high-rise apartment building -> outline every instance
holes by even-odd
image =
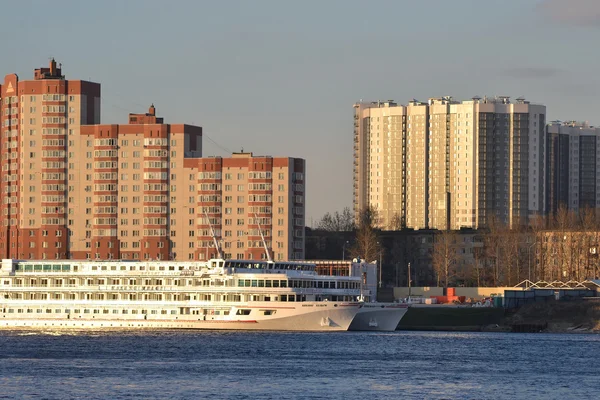
[[[15,74],[7,75],[0,88],[2,116],[0,148],[1,162],[0,252],[3,258],[38,259],[150,259],[203,260],[217,255],[211,232],[212,227],[225,256],[256,260],[266,257],[258,227],[259,222],[271,256],[277,259],[302,259],[304,255],[304,204],[305,161],[293,158],[254,157],[251,153],[234,154],[231,158],[202,158],[202,127],[181,124],[165,124],[152,105],[145,114],[129,114],[129,124],[100,124],[100,84],[66,80],[54,59],[48,68],[36,69],[33,81],[19,81]]]
[[[251,153],[233,153],[231,158],[212,157],[186,160],[183,180],[179,183],[185,194],[181,203],[183,207],[177,210],[176,224],[187,226],[193,222],[194,226],[172,237],[174,251],[182,255],[181,259],[206,259],[216,255],[217,251],[211,232],[211,228],[219,239],[218,244],[226,258],[243,259],[267,259],[266,245],[272,260],[304,259],[305,173],[305,160],[296,158],[255,156]]]
[[[491,215],[512,226],[526,223],[529,217],[544,212],[545,143],[544,139],[545,106],[531,104],[521,98],[512,104],[508,97],[476,99],[459,102],[449,97],[431,99],[427,102],[411,101],[405,106],[390,101],[354,104],[354,208],[356,217],[366,207],[370,206],[379,211],[381,227],[390,229],[399,227],[449,229],[485,226]]]
[[[172,254],[170,243],[170,233],[176,234],[177,229],[169,217],[176,212],[178,205],[184,204],[186,176],[185,172],[185,161],[201,157],[202,131],[200,127],[182,124],[164,124],[162,118],[156,118],[155,109],[152,105],[147,114],[129,114],[129,124],[115,125],[83,125],[79,136],[75,138],[69,151],[69,162],[74,168],[68,179],[68,216],[67,225],[70,232],[69,252],[73,259],[170,259]]]
[[[0,90],[2,117],[0,146],[1,160],[1,177],[0,188],[2,199],[0,210],[0,254],[5,258],[39,257],[42,252],[50,252],[64,258],[68,252],[67,199],[68,176],[73,173],[75,165],[70,163],[68,153],[72,151],[71,144],[79,138],[81,124],[92,124],[100,122],[100,84],[77,80],[65,80],[60,67],[53,59],[48,68],[35,69],[33,80],[20,80],[16,74],[6,75]]]
[[[556,213],[559,207],[563,206],[576,211],[583,207],[595,208],[600,206],[600,147],[600,128],[590,126],[586,123],[580,123],[572,121],[563,123],[556,121],[547,125],[547,185],[546,198],[548,213]]]

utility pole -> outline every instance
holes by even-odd
[[[408,298],[410,301],[411,293],[411,265],[409,261],[408,266]]]
[[[380,247],[379,256],[379,266],[378,264],[379,270],[379,288],[383,287],[382,286],[382,251]]]

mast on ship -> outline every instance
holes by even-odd
[[[273,261],[271,258],[270,253],[265,240],[261,227],[259,219],[256,213],[254,213],[255,218],[258,226],[259,231],[263,245],[267,258],[268,262],[272,262]]]
[[[211,222],[206,210],[204,210],[204,214],[208,221],[211,233],[212,238],[216,248],[218,257],[219,259],[223,259],[222,253],[219,245]]]

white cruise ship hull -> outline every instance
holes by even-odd
[[[0,329],[76,329],[186,329],[225,330],[266,330],[289,331],[346,331],[359,310],[360,303],[334,302],[306,302],[290,303],[255,302],[247,305],[234,305],[232,315],[208,315],[194,314],[193,310],[199,310],[207,306],[187,306],[182,308],[192,310],[191,314],[168,315],[154,315],[130,314],[126,316],[119,315],[114,317],[109,314],[55,314],[51,316],[1,313]],[[86,304],[78,307],[103,311],[108,308],[92,304]],[[250,311],[248,315],[235,315],[236,310]],[[23,309],[36,305],[23,305]],[[14,309],[18,309],[19,305],[10,305]],[[54,306],[45,304],[49,309]],[[127,307],[131,310],[136,307]]]
[[[349,331],[395,331],[399,323],[406,313],[408,309],[408,305],[395,303],[364,303],[363,306],[356,315],[349,327]]]

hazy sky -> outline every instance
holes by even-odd
[[[61,62],[67,79],[89,79],[102,84],[102,123],[126,123],[128,112],[144,112],[152,101],[167,122],[196,124],[204,127],[204,155],[226,156],[243,148],[258,155],[301,157],[307,159],[307,226],[327,212],[352,205],[353,103],[360,100],[394,99],[404,104],[409,100],[450,95],[461,100],[486,95],[525,96],[529,101],[547,104],[548,120],[588,120],[593,124],[600,124],[598,93],[600,86],[600,0],[481,0],[377,1],[373,0],[307,1],[205,1],[161,0],[43,1],[1,1],[0,76],[16,71],[22,79],[31,79],[34,68],[46,65],[51,55]]]

